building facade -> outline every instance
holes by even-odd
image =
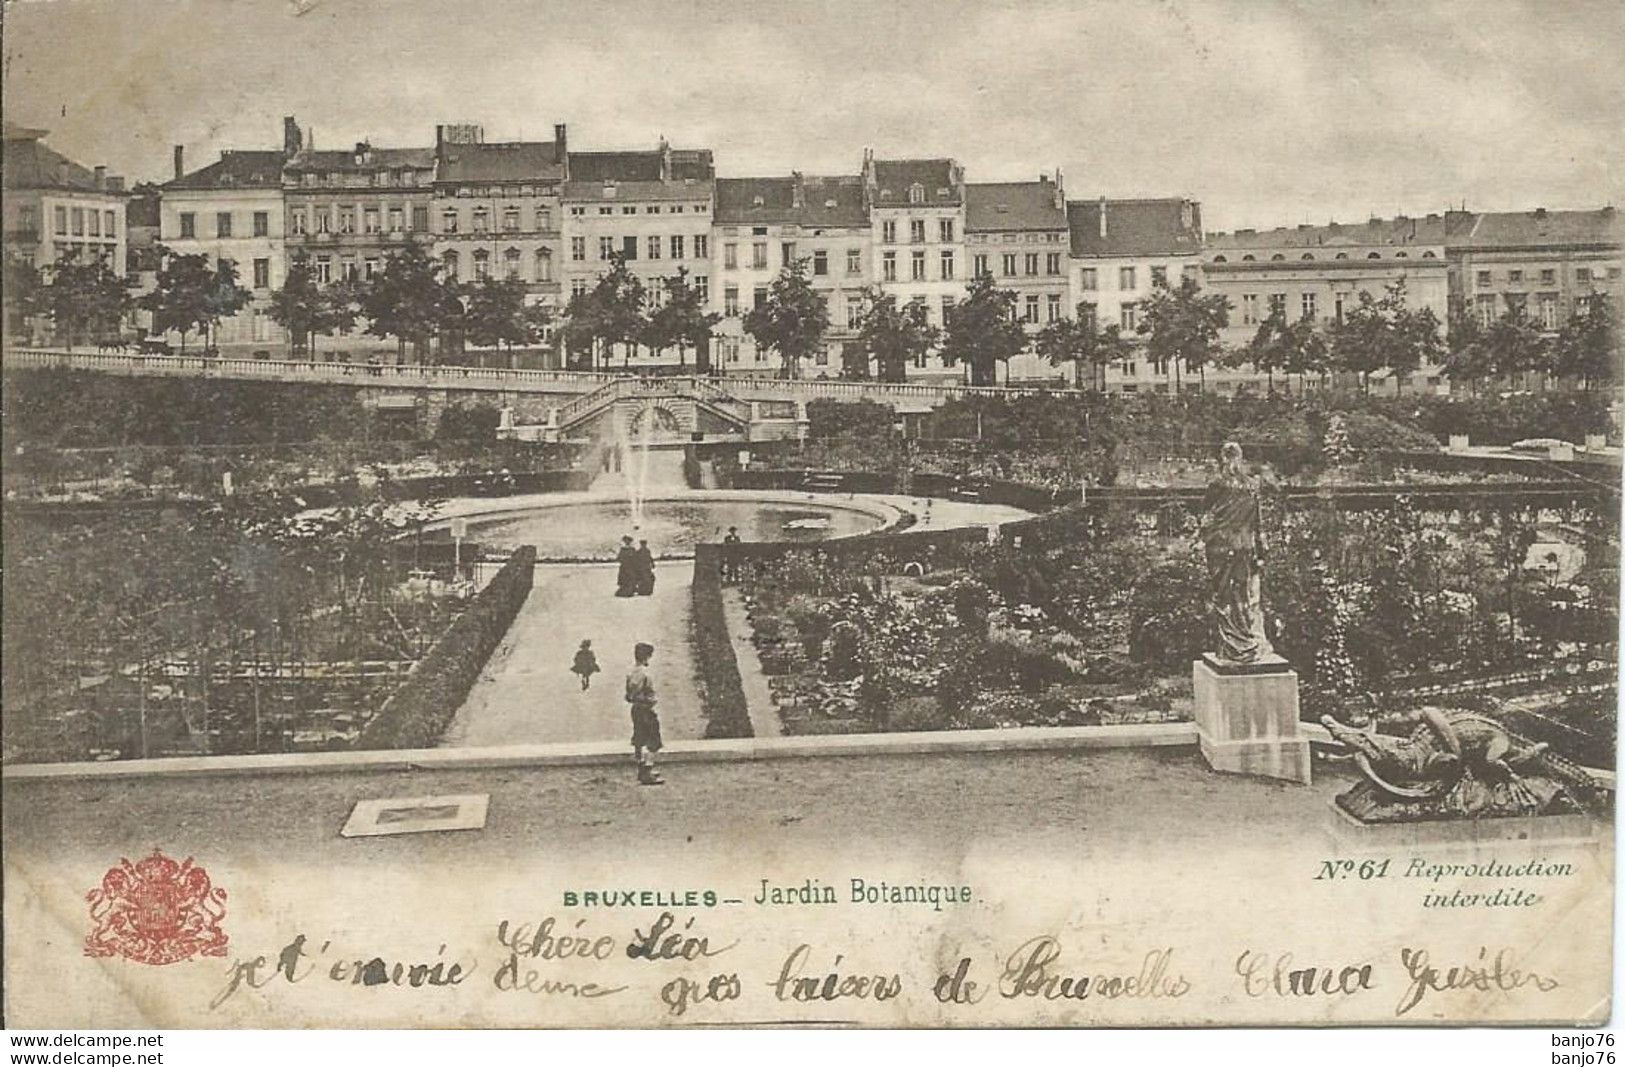
[[[434,203],[430,213],[435,253],[445,269],[445,277],[469,284],[487,277],[515,279],[525,282],[528,303],[559,309],[563,255],[560,193],[566,176],[567,145],[565,125],[555,125],[555,140],[548,142],[485,142],[482,126],[464,124],[436,126]],[[557,365],[550,352],[542,359],[545,365]]]
[[[1625,293],[1622,283],[1622,228],[1615,207],[1586,211],[1551,211],[1541,208],[1526,212],[1487,213],[1447,212],[1445,246],[1451,306],[1470,312],[1485,326],[1514,307],[1547,332],[1555,332],[1592,297],[1607,293],[1617,309]]]
[[[283,284],[287,266],[282,168],[289,154],[287,150],[226,150],[215,163],[187,173],[183,146],[174,147],[175,176],[161,187],[157,243],[175,254],[206,256],[211,268],[226,260],[235,266],[238,284],[252,293],[251,302],[239,313],[220,321],[215,331],[215,343],[225,355],[275,354],[288,343],[287,332],[269,317],[271,294]],[[284,149],[294,149],[297,145],[288,141]]]
[[[1144,304],[1161,284],[1177,288],[1188,275],[1202,282],[1202,240],[1200,203],[1184,198],[1120,199],[1098,198],[1067,203],[1070,244],[1070,303],[1102,327],[1116,325],[1126,339],[1138,340]],[[1098,384],[1112,392],[1173,392],[1185,384],[1184,370],[1169,363],[1155,364],[1139,353],[1096,372]]]
[[[126,197],[123,178],[108,175],[105,167],[86,168],[51,149],[44,142],[48,130],[8,126],[4,127],[4,247],[40,268],[71,257],[101,257],[116,274],[125,274],[126,240]]]
[[[1207,286],[1230,298],[1230,324],[1221,334],[1226,347],[1245,347],[1274,308],[1282,311],[1290,321],[1307,318],[1322,326],[1338,321],[1359,303],[1362,292],[1381,299],[1388,287],[1403,282],[1409,309],[1431,309],[1444,332],[1449,319],[1449,294],[1445,253],[1446,226],[1443,216],[1434,214],[1419,218],[1401,216],[1352,224],[1303,225],[1262,231],[1248,230],[1209,235],[1204,255]],[[1401,382],[1382,374],[1373,375],[1373,391],[1437,391],[1449,389],[1438,364],[1425,364]],[[1264,376],[1246,367],[1217,374],[1221,389],[1232,380],[1261,380]]]
[[[862,173],[866,198],[870,211],[870,249],[874,283],[902,304],[915,303],[923,307],[929,324],[941,328],[945,322],[945,308],[964,296],[969,271],[965,259],[965,184],[963,168],[953,159],[877,160],[869,149],[865,151]],[[964,367],[945,367],[934,353],[909,368],[910,377],[959,381],[965,376]]]
[[[794,173],[786,177],[717,179],[713,245],[720,251],[713,266],[713,310],[723,315],[716,332],[717,366],[726,373],[768,375],[777,373],[783,364],[776,352],[760,350],[743,329],[743,316],[764,299],[771,281],[788,263],[803,261],[811,285],[828,303],[829,325],[824,345],[799,372],[806,377],[839,377],[842,370],[845,346],[855,337],[864,302],[863,291],[870,281],[870,221],[860,176],[810,176]]]
[[[1062,176],[1058,168],[1054,177],[1042,176],[1036,182],[969,183],[965,186],[966,204],[965,245],[972,276],[991,276],[999,286],[1016,292],[1016,314],[1031,337],[1047,324],[1071,315],[1069,268],[1069,227]],[[1012,359],[1005,373],[1013,380],[1053,378],[1058,372],[1029,351]]]
[[[711,300],[711,245],[715,176],[710,149],[673,149],[664,140],[652,151],[566,153],[566,178],[561,189],[561,239],[564,252],[561,299],[567,303],[575,295],[589,293],[617,255],[624,258],[630,270],[658,300],[664,279],[686,268],[692,284],[704,287],[706,300]],[[664,361],[647,353],[615,352],[614,357],[633,364]]]

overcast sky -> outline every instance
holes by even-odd
[[[662,133],[678,146],[714,147],[721,175],[857,172],[865,145],[886,156],[955,155],[973,181],[1030,178],[1061,165],[1069,197],[1187,195],[1201,200],[1208,230],[1434,211],[1462,202],[1482,210],[1599,206],[1625,198],[1625,5],[1616,0],[1454,3],[1284,0],[1024,3],[892,0],[753,3],[741,0],[6,0],[4,104],[7,121],[50,128],[52,146],[87,165],[104,162],[132,179],[169,177],[171,144],[185,144],[189,170],[228,148],[278,147],[284,113],[315,129],[317,146],[430,144],[435,122],[480,120],[489,139],[549,138],[554,122],[567,121],[575,148],[650,147]]]

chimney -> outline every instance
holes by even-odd
[[[174,178],[178,180],[183,176],[184,172],[183,154],[184,150],[183,145],[176,144],[173,148],[173,160]]]
[[[1054,178],[1053,203],[1056,211],[1065,212],[1065,198],[1062,169],[1057,166]]]
[[[570,181],[570,171],[566,123],[556,123],[554,127],[555,149],[555,156],[561,167],[563,181]]]
[[[805,195],[803,175],[798,171],[792,171],[792,207],[798,211],[805,206]]]
[[[95,188],[99,190],[104,190],[107,186],[107,169],[105,165],[96,165],[93,170]]]
[[[356,142],[354,148],[354,160],[356,165],[361,165],[369,161],[370,149],[370,145],[366,142]]]
[[[435,124],[435,146],[437,158],[439,157],[445,143],[445,128],[444,124]]]
[[[671,181],[671,151],[669,143],[662,134],[657,149],[660,157],[659,164],[659,181]]]
[[[1101,240],[1105,239],[1107,235],[1107,204],[1106,200],[1103,196],[1098,199],[1098,235]]]
[[[303,146],[303,141],[300,129],[294,116],[284,116],[283,121],[284,139],[283,152],[286,157],[291,157],[299,153]]]

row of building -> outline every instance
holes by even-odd
[[[775,356],[758,352],[740,324],[786,262],[807,260],[812,283],[829,301],[830,332],[806,374],[837,376],[870,285],[921,305],[936,326],[974,275],[987,274],[1016,293],[1016,313],[1033,332],[1079,308],[1132,335],[1156,286],[1190,277],[1231,300],[1226,345],[1244,346],[1273,308],[1327,322],[1402,279],[1413,306],[1428,307],[1446,324],[1452,305],[1469,307],[1488,321],[1515,303],[1554,331],[1590,295],[1621,290],[1621,230],[1615,210],[1484,213],[1461,211],[1362,222],[1204,234],[1199,203],[1187,198],[1068,200],[1060,169],[1031,181],[976,183],[954,159],[884,159],[866,149],[856,174],[718,178],[711,150],[658,145],[639,151],[576,151],[561,123],[548,141],[488,142],[479,124],[437,125],[432,147],[317,149],[312,134],[289,117],[278,149],[232,150],[194,170],[177,145],[172,179],[131,193],[101,168],[86,170],[48,149],[39,130],[6,130],[6,239],[42,264],[73,251],[104,254],[121,267],[155,245],[232,261],[256,299],[217,333],[223,351],[273,351],[287,340],[268,315],[269,301],[296,257],[306,257],[322,281],[371,276],[406,242],[424,242],[454,278],[509,277],[524,281],[530,301],[561,307],[593,286],[617,254],[652,288],[681,268],[721,319],[712,356],[726,373],[767,373],[777,368]],[[1131,358],[1107,370],[1108,389],[1167,392],[1182,369]],[[1207,369],[1194,384],[1227,392],[1257,377],[1250,369]],[[1013,379],[1055,378],[1060,372],[1028,354],[1010,363]],[[958,378],[963,372],[928,357],[910,372],[921,378]],[[1437,367],[1423,367],[1411,388],[1442,388]],[[328,348],[379,346],[357,337]]]

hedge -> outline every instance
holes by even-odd
[[[526,545],[516,550],[496,575],[476,596],[411,670],[363,729],[355,747],[361,749],[412,749],[435,747],[498,644],[506,633],[533,586],[536,548]]]
[[[694,574],[691,589],[691,636],[703,713],[706,719],[705,738],[733,738],[754,736],[736,656],[725,618],[721,584],[722,546],[703,543],[695,546]]]

